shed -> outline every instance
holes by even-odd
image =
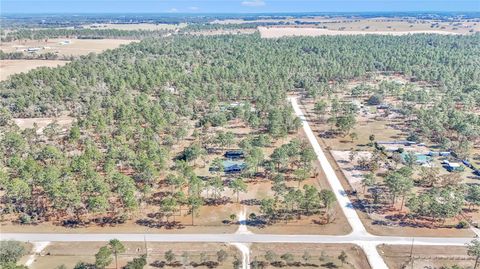
[[[241,150],[235,150],[233,151],[227,151],[224,155],[226,158],[231,159],[237,159],[244,158],[244,152]]]
[[[457,171],[462,171],[464,170],[463,166],[459,163],[445,161],[444,164],[445,169],[450,172]]]
[[[239,173],[243,171],[246,167],[246,164],[242,161],[233,161],[227,160],[223,162],[223,169],[225,173]]]

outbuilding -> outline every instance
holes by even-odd
[[[231,151],[227,151],[224,155],[226,158],[231,159],[239,159],[244,158],[244,154],[243,151],[239,150],[235,150]]]

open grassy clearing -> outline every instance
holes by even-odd
[[[456,265],[460,266],[462,268],[472,268],[475,262],[472,257],[467,255],[467,248],[458,246],[416,246],[412,247],[407,245],[381,245],[377,248],[389,267],[393,269],[408,268],[420,269],[427,268],[439,268],[450,267]],[[413,257],[413,265],[412,261],[411,257]]]
[[[294,268],[346,268],[367,269],[371,268],[363,251],[358,246],[349,244],[258,244],[256,243],[251,246],[251,261],[252,266],[256,261],[260,264],[266,263],[269,264],[284,264],[283,268],[293,269]],[[343,263],[339,258],[343,250],[347,256]],[[281,266],[270,265],[266,268],[273,268]]]
[[[171,250],[175,256],[175,261],[181,264],[200,263],[203,261],[213,261],[218,262],[217,257],[217,251],[224,250],[227,254],[226,259],[218,264],[215,268],[224,269],[231,268],[236,256],[241,259],[241,255],[234,246],[225,244],[207,243],[152,243],[146,242],[148,256],[146,268],[160,268],[154,264],[165,261],[165,252]],[[52,242],[41,253],[35,257],[35,260],[29,268],[36,269],[49,269],[54,268],[63,264],[68,268],[73,268],[78,262],[95,263],[95,255],[101,247],[106,245],[106,242],[70,242],[66,243],[58,242]],[[119,255],[118,264],[119,268],[121,268],[134,259],[146,253],[145,248],[145,242],[123,242],[126,249],[125,253]],[[26,255],[18,262],[22,264],[26,262],[30,255]],[[114,260],[107,268],[115,268]],[[174,266],[169,266],[167,261],[164,268],[174,268]],[[206,268],[204,265],[197,268]]]
[[[33,69],[40,67],[55,67],[65,65],[70,61],[48,60],[0,60],[0,81],[8,79],[11,75],[21,73],[25,73]]]
[[[38,40],[20,40],[9,42],[4,42],[0,43],[0,50],[6,53],[19,52],[27,53],[26,51],[30,48],[36,48],[40,49],[32,54],[39,54],[52,53],[56,55],[60,58],[77,57],[77,56],[86,55],[90,53],[100,53],[105,50],[117,48],[122,45],[128,44],[136,41],[132,40],[112,39],[77,39],[65,38],[61,39],[53,38],[54,39]]]

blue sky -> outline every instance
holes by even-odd
[[[12,0],[0,0],[0,10],[1,14],[14,13],[260,13],[283,12],[343,12],[396,11],[402,12],[415,11],[473,11],[480,12],[480,0],[128,0]]]

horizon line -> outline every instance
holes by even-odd
[[[464,10],[439,11],[431,10],[393,11],[377,11],[374,10],[370,11],[317,11],[295,12],[253,12],[195,12],[145,12],[67,12],[25,12],[27,13],[19,12],[0,12],[0,17],[11,15],[59,15],[63,14],[74,15],[145,15],[166,15],[170,16],[183,15],[252,15],[250,14],[259,15],[263,14],[272,15],[311,15],[334,14],[368,14],[377,13],[381,14],[390,13],[396,14],[401,13],[430,13],[434,14],[449,13],[457,13],[480,14],[480,11]]]

